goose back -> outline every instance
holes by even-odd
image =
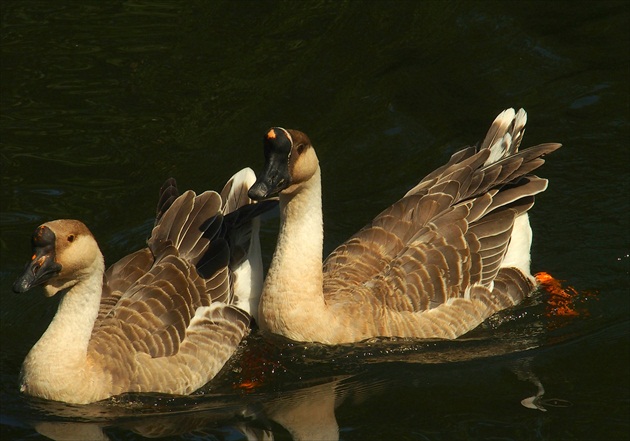
[[[542,156],[559,148],[560,144],[543,144],[517,152],[524,130],[525,114],[522,110],[516,115],[507,111],[497,117],[483,142],[477,147],[468,147],[456,152],[446,164],[428,175],[401,199],[375,217],[373,221],[332,252],[324,262],[324,295],[327,303],[334,305],[360,305],[371,310],[369,315],[376,316],[391,312],[418,313],[453,303],[455,299],[476,300],[483,313],[459,316],[460,310],[442,308],[443,322],[464,321],[472,315],[472,323],[508,306],[516,304],[533,289],[534,283],[528,269],[505,268],[502,264],[511,240],[516,219],[526,214],[534,202],[534,196],[547,188],[547,180],[528,174],[544,163]],[[449,337],[456,336],[448,329],[444,334]],[[406,317],[399,322],[410,322]]]
[[[163,392],[178,392],[195,378],[193,390],[215,375],[249,330],[251,315],[236,306],[259,296],[263,280],[256,282],[252,278],[263,278],[259,250],[252,250],[252,243],[258,247],[257,216],[276,205],[272,200],[256,205],[247,195],[247,190],[255,180],[254,172],[245,168],[227,182],[220,195],[210,190],[196,196],[191,190],[179,195],[175,181],[170,179],[162,186],[156,214],[156,222],[146,248],[128,256],[109,268],[105,277],[110,295],[101,301],[101,319],[95,327],[91,344],[95,353],[100,353],[114,334],[118,333],[121,341],[128,340],[127,344],[118,347],[122,354],[132,354],[143,359],[131,388],[141,389],[159,384]],[[238,280],[240,267],[250,258],[258,268],[248,268],[247,280]],[[131,367],[123,362],[119,376],[112,368],[114,383],[121,382]],[[172,376],[173,367],[181,373]],[[115,307],[111,307],[112,299],[116,299]],[[188,370],[184,376],[180,370]]]

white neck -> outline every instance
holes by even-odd
[[[323,251],[323,228],[321,190],[321,174],[319,166],[315,174],[291,193],[280,193],[280,226],[276,248],[265,282],[259,310],[261,328],[297,340],[320,340],[322,333],[321,326],[333,328],[331,321],[326,318],[330,314],[324,300],[323,289],[322,255]]]
[[[64,293],[55,316],[45,332],[26,357],[22,367],[22,389],[37,389],[44,392],[42,396],[48,395],[45,391],[54,391],[58,396],[59,390],[76,389],[79,383],[90,383],[89,376],[86,370],[87,364],[87,351],[92,332],[99,308],[102,290],[104,263],[101,255],[95,261],[88,276],[77,283]],[[95,382],[95,378],[90,381]]]

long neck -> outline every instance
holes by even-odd
[[[22,378],[23,388],[31,389],[32,394],[46,397],[51,392],[59,396],[58,391],[72,385],[76,388],[80,382],[85,382],[89,375],[87,371],[87,349],[99,308],[102,291],[104,265],[102,257],[96,260],[89,275],[70,288],[62,297],[57,312],[48,328],[26,357],[22,369]]]
[[[276,248],[265,282],[259,312],[262,328],[296,340],[311,340],[312,336],[303,335],[311,327],[316,328],[329,312],[324,301],[323,292],[322,256],[323,250],[323,228],[321,194],[321,174],[318,167],[316,174],[292,193],[280,195],[280,226]]]

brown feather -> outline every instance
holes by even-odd
[[[343,302],[358,296],[366,304],[380,305],[395,311],[421,312],[445,305],[448,299],[463,297],[466,291],[473,298],[483,298],[486,303],[493,297],[502,308],[506,303],[497,292],[491,294],[486,287],[494,281],[512,305],[532,283],[516,269],[500,268],[509,244],[515,217],[531,208],[533,196],[546,188],[546,180],[526,175],[544,163],[540,156],[558,148],[559,144],[543,144],[518,152],[524,121],[518,123],[501,121],[491,127],[479,150],[470,147],[454,154],[449,162],[428,175],[400,200],[380,213],[373,221],[332,252],[324,262],[324,294],[327,302]],[[508,130],[516,141],[511,138],[496,145],[503,150],[502,157],[487,165],[490,149]],[[477,319],[488,315],[473,312],[471,304],[460,304],[459,311]]]

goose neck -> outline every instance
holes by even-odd
[[[321,175],[319,167],[314,176],[297,191],[290,194],[281,194],[280,199],[281,221],[276,253],[274,255],[276,269],[293,273],[295,281],[300,281],[300,286],[304,287],[304,280],[308,280],[314,291],[321,293],[323,240],[323,226],[321,192]]]
[[[311,339],[303,331],[315,323],[328,322],[324,319],[329,313],[323,295],[323,274],[322,270],[323,230],[321,192],[321,177],[319,167],[314,176],[292,192],[280,195],[280,215],[281,219],[276,248],[265,282],[259,313],[261,320],[261,327],[296,340],[306,340]],[[313,323],[313,317],[318,318]]]
[[[78,282],[63,293],[56,314],[47,329],[28,355],[25,364],[33,359],[46,358],[60,368],[85,362],[88,346],[99,309],[102,290],[104,264],[101,255],[94,264],[92,270],[89,275]]]

